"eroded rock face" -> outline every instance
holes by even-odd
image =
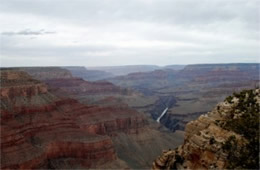
[[[118,159],[110,136],[116,136],[117,132],[130,133],[138,133],[147,123],[140,114],[131,109],[123,108],[105,107],[87,106],[80,103],[76,100],[62,97],[58,97],[48,92],[46,85],[32,78],[24,72],[14,70],[1,71],[1,164],[1,169],[14,169],[53,168],[86,168],[95,167],[99,164],[104,164]]]
[[[89,81],[95,81],[104,79],[109,78],[114,76],[113,74],[108,72],[97,70],[88,70],[84,67],[80,67],[76,66],[78,67],[63,67],[68,70],[72,73],[73,77],[83,78],[84,80]]]
[[[112,95],[119,94],[126,94],[131,92],[124,89],[119,88],[121,87],[116,86],[109,82],[92,82],[84,81],[83,79],[79,78],[71,78],[69,79],[57,79],[45,80],[45,81],[50,87],[54,88],[58,88],[72,95],[99,95],[114,94]]]
[[[196,120],[191,122],[186,125],[185,134],[185,140],[183,144],[174,150],[164,151],[162,155],[153,162],[153,169],[214,169],[237,168],[250,168],[258,169],[258,159],[257,157],[258,152],[254,150],[249,150],[253,153],[247,153],[248,146],[258,148],[257,143],[249,136],[245,130],[250,134],[259,134],[259,129],[257,129],[257,123],[256,126],[249,126],[247,130],[243,125],[244,129],[236,128],[241,125],[241,120],[245,121],[245,119],[249,121],[256,119],[255,122],[259,119],[259,101],[260,103],[259,89],[243,92],[238,95],[234,95],[240,97],[227,98],[228,100],[217,105],[217,106],[213,111],[201,116]],[[255,157],[246,157],[242,159],[253,159],[248,161],[239,162],[240,158],[248,154],[249,155],[256,154],[252,152],[257,152]],[[251,118],[248,114],[252,114],[256,118]],[[252,146],[253,143],[257,146]]]
[[[141,107],[141,111],[143,111],[151,115],[156,120],[161,112],[167,107],[169,108],[164,118],[161,122],[164,126],[173,131],[178,130],[183,130],[187,122],[197,119],[201,115],[206,113],[213,109],[216,104],[222,101],[225,97],[230,95],[235,91],[240,91],[244,89],[253,89],[259,82],[259,64],[198,64],[194,65],[188,65],[184,68],[178,71],[169,69],[157,70],[144,73],[134,73],[123,76],[119,76],[107,79],[111,82],[121,87],[131,88],[144,94],[146,98],[151,97],[155,101]],[[161,101],[167,103],[161,97],[168,98],[173,97],[175,100],[174,105],[168,104],[162,104],[162,110],[153,109],[151,108]]]
[[[71,78],[73,77],[70,71],[60,67],[23,67],[25,68],[20,68],[18,69],[26,72],[35,79],[40,80],[58,79],[62,79]]]
[[[0,71],[1,83],[1,87],[0,94],[1,98],[8,98],[10,99],[16,96],[30,96],[35,95],[42,94],[47,92],[47,88],[46,85],[43,84],[38,81],[33,79],[28,75],[21,71],[14,71],[10,70],[8,71]]]
[[[126,96],[131,96],[135,94],[132,90],[126,88],[122,88],[111,83],[107,81],[99,81],[93,82],[84,80],[85,76],[80,76],[73,71],[79,72],[77,71],[82,72],[82,74],[88,77],[88,71],[83,67],[67,67],[63,68],[57,67],[36,67],[32,68],[19,68],[19,70],[23,70],[29,74],[34,78],[43,82],[48,86],[49,90],[52,93],[58,96],[63,96],[65,95],[69,97],[74,98],[83,103],[88,104],[93,104],[101,106],[110,105],[116,106],[120,105],[121,106],[125,105],[127,108],[126,104],[119,101],[116,102],[121,104],[115,104],[114,100],[110,100],[111,95],[112,96],[120,100],[123,96],[128,95]]]

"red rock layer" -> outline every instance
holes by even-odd
[[[13,99],[14,97],[21,96],[28,97],[33,96],[44,93],[47,93],[47,86],[43,84],[38,81],[33,79],[28,75],[24,72],[18,71],[13,71],[0,71],[1,84],[0,95],[1,99]]]
[[[86,95],[91,94],[89,95],[96,94],[103,94],[114,93],[112,94],[121,93],[130,93],[129,91],[125,89],[121,89],[120,87],[116,86],[111,83],[103,81],[104,82],[91,82],[85,81],[82,79],[73,77],[70,71],[66,69],[57,67],[31,67],[26,68],[20,68],[19,70],[25,71],[26,72],[34,78],[38,80],[44,81],[46,83],[52,88],[58,88],[69,93],[70,94],[82,94]]]
[[[52,88],[58,88],[70,94],[76,95],[80,94],[80,95],[84,94],[84,95],[103,94],[101,95],[108,94],[122,94],[131,93],[125,89],[121,89],[120,87],[116,86],[111,83],[107,82],[89,82],[79,78],[71,78],[69,79],[57,79],[45,80],[46,83]]]
[[[10,73],[1,73],[9,76],[0,77],[6,82],[1,88],[1,169],[21,169],[44,168],[61,168],[60,163],[57,163],[57,160],[69,161],[70,168],[78,166],[85,168],[95,166],[95,162],[108,162],[116,159],[116,154],[111,139],[108,135],[114,136],[119,131],[127,133],[138,133],[139,129],[145,125],[146,121],[135,111],[127,108],[123,108],[86,106],[73,99],[59,98],[48,92],[46,86],[38,82],[33,84],[29,76],[18,71],[16,75],[12,73],[12,82],[9,77]],[[63,165],[62,168],[68,168],[68,165]]]

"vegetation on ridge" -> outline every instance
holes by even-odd
[[[259,109],[259,103],[257,103],[256,94],[259,89],[255,90],[245,90],[240,93],[234,93],[233,96],[227,98],[226,101],[233,104],[233,99],[236,98],[238,99],[238,103],[233,108],[230,115],[228,115],[230,119],[228,119],[226,123],[222,125],[225,130],[231,130],[244,137],[248,140],[247,144],[240,148],[238,148],[236,144],[237,142],[235,136],[231,136],[228,140],[223,146],[223,149],[231,151],[228,156],[229,164],[227,168],[238,168],[255,169],[259,169],[259,114],[260,116]]]

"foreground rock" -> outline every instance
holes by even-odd
[[[187,124],[185,131],[185,140],[183,144],[174,150],[164,151],[162,155],[153,162],[153,169],[226,169],[224,168],[233,169],[259,169],[258,161],[259,159],[259,115],[260,93],[259,89],[254,90],[245,90],[240,93],[226,99],[225,102],[219,103],[214,110],[205,115],[200,116],[198,119]]]

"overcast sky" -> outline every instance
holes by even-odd
[[[260,62],[260,50],[259,46],[260,40],[259,24],[260,14],[260,0],[0,0],[0,43],[1,66],[50,66],[79,65],[88,66],[150,64],[159,65],[205,63],[215,63]]]

